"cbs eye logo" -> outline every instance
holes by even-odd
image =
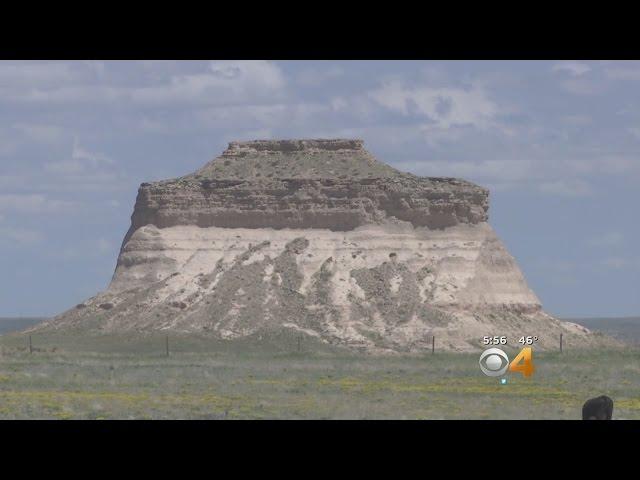
[[[532,347],[524,347],[518,354],[511,363],[507,355],[503,350],[496,348],[489,348],[482,353],[479,360],[479,365],[482,372],[489,377],[495,377],[502,376],[508,371],[521,374],[526,377],[530,377],[534,373],[535,369],[533,364],[532,351]]]

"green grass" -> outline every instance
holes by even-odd
[[[105,419],[326,419],[579,419],[583,402],[590,397],[605,394],[615,399],[614,418],[640,419],[640,351],[636,349],[601,351],[568,351],[562,354],[535,352],[536,374],[530,379],[511,374],[507,386],[481,374],[477,354],[436,353],[419,356],[368,356],[318,344],[305,337],[301,352],[297,352],[297,338],[284,336],[231,342],[195,337],[174,337],[170,339],[171,355],[166,357],[163,336],[130,337],[33,335],[34,354],[28,352],[28,339],[23,335],[0,335],[0,418]]]

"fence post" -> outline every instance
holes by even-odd
[[[563,335],[564,334],[560,333],[560,353],[564,352],[563,351]]]
[[[300,352],[301,350],[301,336],[298,336],[297,341],[297,351]]]
[[[435,352],[435,335],[433,335],[432,338],[432,354],[436,353]]]
[[[167,333],[166,338],[166,356],[168,357],[170,355],[169,346],[169,337]]]
[[[29,353],[32,354],[33,352],[32,340],[32,336],[30,334],[29,337]]]

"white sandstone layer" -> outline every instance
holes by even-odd
[[[292,328],[327,341],[376,351],[423,350],[429,348],[432,334],[436,336],[439,349],[464,351],[479,348],[482,336],[508,335],[511,345],[522,335],[538,335],[540,348],[555,348],[559,333],[571,334],[581,344],[589,340],[584,328],[557,321],[540,310],[540,302],[527,285],[518,266],[489,225],[485,222],[475,225],[460,225],[442,230],[418,229],[407,223],[364,226],[344,233],[321,229],[257,229],[181,226],[159,229],[152,225],[139,228],[123,248],[109,290],[62,316],[54,326],[82,325],[91,311],[100,331],[169,330],[184,332],[209,332],[228,339],[253,334],[265,328]]]

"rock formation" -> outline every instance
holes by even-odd
[[[195,173],[180,178],[140,185],[130,228],[124,240],[112,282],[106,291],[55,318],[43,328],[78,328],[106,332],[137,331],[166,331],[207,333],[229,339],[251,335],[271,329],[285,329],[316,337],[321,341],[376,351],[418,351],[431,347],[431,336],[436,335],[439,349],[477,350],[484,335],[506,335],[514,346],[521,335],[539,336],[539,347],[555,348],[560,332],[575,345],[587,345],[597,340],[583,327],[559,321],[544,313],[535,294],[529,289],[517,265],[487,222],[488,190],[466,181],[452,178],[427,178],[401,172],[375,159],[358,140],[285,140],[232,142],[224,153]]]

